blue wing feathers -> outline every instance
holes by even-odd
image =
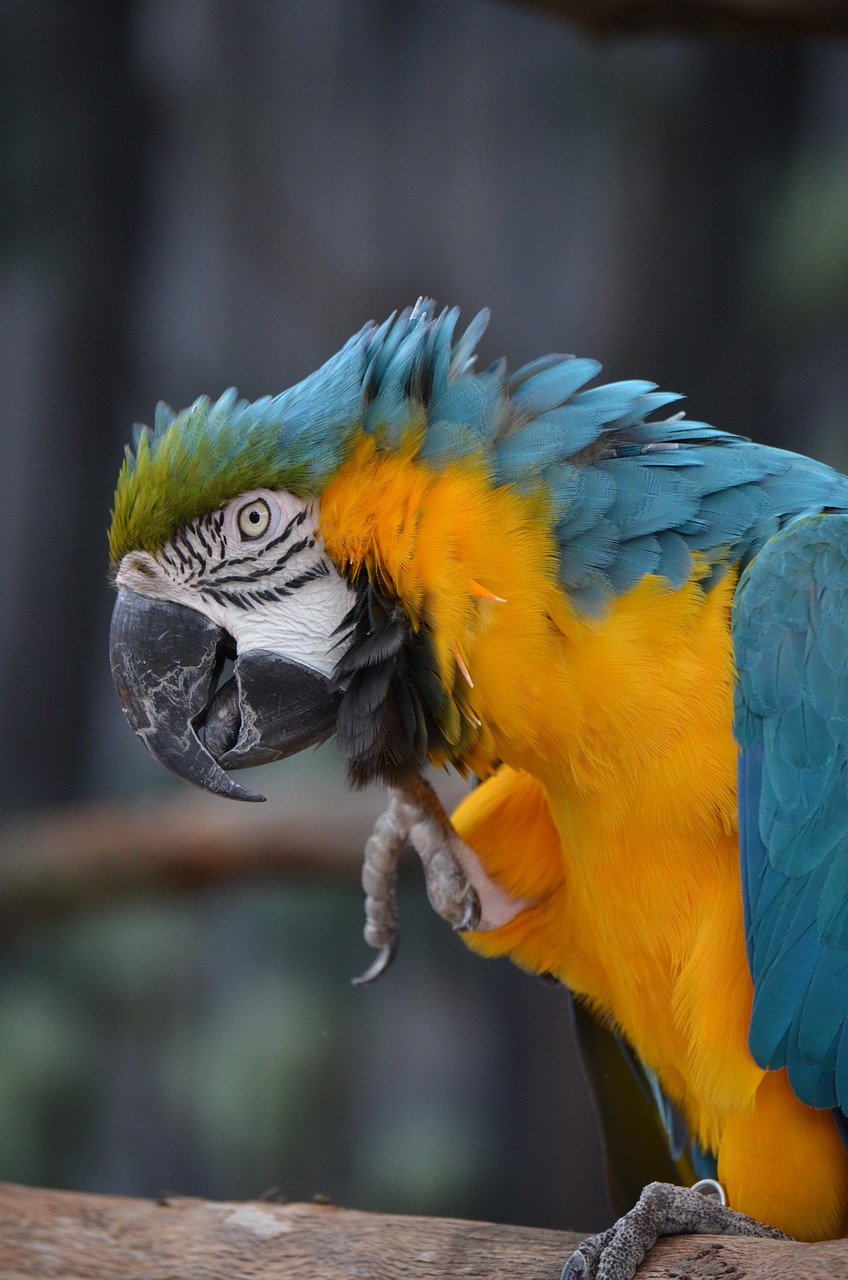
[[[836,1079],[843,1082],[848,1076],[848,1037],[844,1024],[840,1038],[837,1053],[835,1071]],[[845,1111],[844,1102],[840,1102],[840,1109]]]
[[[775,864],[783,869],[788,877],[802,874],[818,862],[836,856],[845,834],[845,798],[840,778],[834,776],[842,772],[839,763],[834,763],[830,769],[805,776],[792,803],[777,810],[772,786],[765,788],[760,802],[761,811],[771,819],[767,828],[771,855]],[[769,807],[773,805],[776,811],[770,815]]]
[[[746,749],[740,751],[738,760],[737,792],[739,800],[739,821],[740,843],[751,851],[751,856],[741,864],[741,879],[743,914],[746,938],[750,937],[750,921],[761,914],[760,897],[763,879],[755,873],[765,858],[765,847],[761,838],[758,803],[762,782],[763,753],[761,740],[754,739]],[[741,745],[746,745],[737,714],[738,735]]]
[[[844,995],[848,978],[848,957],[840,950],[824,948],[816,966],[808,981],[799,1003],[797,1045],[799,1056],[808,1064],[820,1064],[831,1072],[835,1069],[838,1044],[845,1016]]]
[[[620,542],[617,554],[609,569],[608,578],[613,590],[617,594],[622,594],[627,591],[646,575],[656,573],[659,565],[661,553],[658,538],[648,535],[643,535]]]
[[[653,390],[635,396],[630,410],[617,420],[618,429],[636,428],[637,433],[644,419],[653,413],[683,398],[679,393]]]
[[[484,308],[474,317],[453,350],[450,362],[450,373],[452,377],[460,377],[470,373],[476,360],[476,349],[490,321],[491,315],[489,308]],[[426,325],[427,321],[427,313],[426,309],[420,312],[421,321]]]
[[[520,367],[505,378],[505,389],[511,394],[524,383],[538,373],[560,363],[565,360],[576,359],[572,356],[556,354],[546,354],[531,361]]]
[[[617,526],[603,518],[599,518],[590,529],[572,538],[561,550],[560,571],[562,580],[577,586],[586,586],[595,570],[607,569],[612,563],[620,547],[620,535]]]
[[[678,588],[690,579],[693,571],[693,560],[691,550],[680,533],[673,531],[666,531],[658,535],[660,558],[655,570],[657,574],[668,580],[672,587]]]
[[[743,752],[739,793],[742,876],[749,958],[755,990],[750,1029],[751,1052],[764,1067],[786,1066],[793,1089],[810,1106],[847,1108],[848,1093],[848,785],[848,514],[833,511],[795,519],[762,547],[740,579],[733,619],[733,643],[737,668],[736,731]]]
[[[799,917],[797,904],[786,901],[792,894],[782,893],[774,918],[774,927],[782,933],[781,945],[773,950],[755,951],[754,960],[760,962],[754,978],[755,993],[752,1008],[749,1042],[754,1057],[761,1065],[772,1069],[791,1064],[775,1058],[775,1048],[796,1017],[800,999],[810,975],[821,954],[822,945],[815,932],[815,919],[807,919],[809,908]]]
[[[428,369],[431,392],[434,399],[446,391],[448,384],[450,371],[451,347],[453,336],[459,317],[458,307],[445,310],[434,323],[423,352],[422,359]]]
[[[808,701],[799,697],[776,715],[769,717],[765,727],[765,741],[768,750],[774,753],[774,758],[784,764],[794,780],[797,774],[813,776],[801,778],[803,782],[822,777],[833,761],[835,744],[826,722],[814,709]],[[808,803],[815,804],[821,800],[820,787],[813,782],[814,793]],[[788,796],[783,802],[789,804]],[[793,669],[798,666],[793,660]],[[794,669],[792,675],[797,679]]]
[[[523,412],[534,417],[562,405],[580,388],[600,371],[601,365],[596,360],[574,357],[564,357],[520,381],[511,391],[511,402]]]
[[[827,859],[828,870],[817,915],[817,927],[824,942],[830,947],[838,948],[842,953],[848,953],[848,832]],[[844,780],[843,776],[842,796],[843,812],[848,805],[848,798],[844,793]]]
[[[616,496],[616,480],[599,467],[587,468],[568,465],[549,469],[546,477],[555,511],[560,515],[555,531],[560,548],[565,548],[570,539],[592,528],[597,520],[608,511]]]

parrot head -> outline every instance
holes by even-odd
[[[460,343],[451,344],[457,311],[434,314],[424,302],[381,325],[369,324],[318,372],[281,395],[247,403],[230,390],[214,403],[203,397],[179,414],[160,404],[153,429],[136,428],[135,450],[127,449],[116,491],[110,538],[112,573],[118,592],[111,625],[110,654],[114,682],[128,722],[153,756],[184,780],[212,792],[242,800],[263,800],[230,776],[231,771],[280,759],[336,734],[355,784],[392,776],[400,767],[421,762],[444,737],[449,691],[432,675],[437,664],[426,634],[389,588],[364,531],[373,515],[359,512],[344,528],[352,496],[366,479],[356,460],[400,454],[415,467],[426,433],[427,408],[469,379],[475,343],[486,322],[480,315]],[[326,538],[327,516],[335,529],[332,555]]]
[[[247,491],[212,511],[187,521],[155,551],[139,549],[123,556],[116,570],[118,594],[111,621],[112,674],[128,721],[153,755],[182,778],[211,791],[241,799],[261,799],[228,777],[227,771],[279,759],[326,739],[334,730],[340,695],[332,680],[339,647],[344,650],[345,620],[351,608],[353,591],[328,560],[321,541],[315,500],[299,499],[293,493],[263,487]],[[221,683],[227,660],[233,660],[232,676]]]

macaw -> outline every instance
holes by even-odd
[[[485,311],[455,340],[458,311],[419,304],[359,331],[323,367],[286,392],[247,403],[232,390],[176,413],[159,405],[154,430],[138,429],[118,478],[109,540],[117,596],[110,635],[113,676],[129,722],[155,757],[189,782],[227,797],[261,799],[230,776],[235,769],[279,759],[335,735],[353,785],[385,782],[391,801],[366,854],[367,938],[388,958],[396,931],[390,881],[398,847],[408,836],[425,861],[430,899],[473,949],[557,979],[624,1041],[652,1081],[658,1100],[683,1121],[698,1157],[710,1157],[733,1212],[689,1191],[657,1187],[617,1232],[587,1241],[568,1274],[628,1274],[657,1233],[641,1234],[644,1215],[671,1197],[670,1229],[744,1230],[749,1217],[807,1241],[846,1234],[848,1218],[848,479],[822,464],[664,411],[680,397],[643,380],[588,386],[601,367],[592,359],[550,354],[509,373],[503,360],[477,373],[474,353],[488,317]],[[420,773],[426,765],[451,766],[478,781],[449,821]]]

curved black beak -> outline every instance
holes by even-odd
[[[267,650],[257,650],[238,657],[235,662],[233,678],[218,690],[208,706],[204,735],[206,747],[226,770],[260,765],[284,758],[327,739],[335,729],[340,694],[332,691],[328,678],[297,662]]]
[[[195,610],[171,602],[151,599],[124,587],[119,590],[112,617],[110,651],[113,680],[128,722],[154,757],[184,780],[212,792],[240,800],[261,801],[264,797],[240,785],[225,772],[283,758],[332,735],[339,699],[324,676],[269,651],[250,652],[235,659],[233,678],[215,692],[224,661],[234,648],[229,635]]]

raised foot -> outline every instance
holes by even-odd
[[[354,981],[357,986],[369,983],[386,970],[396,951],[398,940],[396,893],[397,863],[403,846],[407,840],[418,854],[424,870],[427,893],[433,909],[457,931],[496,929],[531,903],[510,895],[488,878],[475,852],[460,839],[431,785],[415,771],[408,771],[389,788],[389,804],[366,844],[362,880],[366,893],[366,941],[380,953],[368,972]]]
[[[697,1191],[664,1183],[654,1182],[645,1187],[636,1205],[609,1229],[585,1240],[565,1264],[561,1280],[631,1280],[648,1251],[661,1235],[690,1234],[742,1235],[780,1239],[786,1238],[782,1233],[747,1216],[727,1208],[712,1198]]]

